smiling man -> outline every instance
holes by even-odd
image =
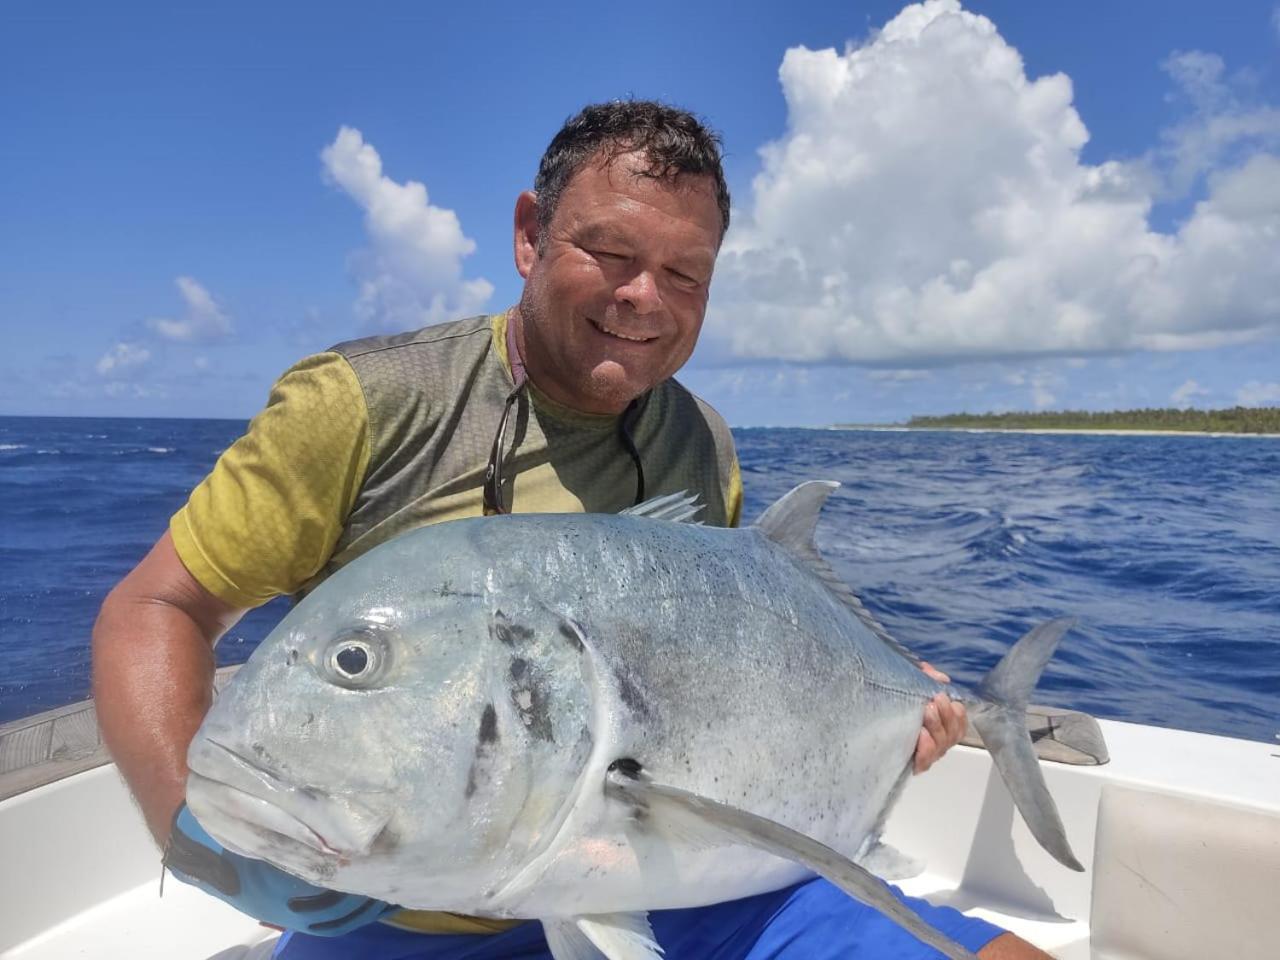
[[[527,283],[513,318],[521,351],[541,390],[552,399],[586,413],[617,414],[653,388],[669,380],[691,355],[701,328],[717,251],[728,219],[727,191],[717,171],[699,176],[658,169],[641,149],[600,158],[574,157],[580,168],[566,185],[557,164],[544,163],[537,192],[522,193],[516,205],[516,266]]]
[[[102,731],[173,871],[254,916],[293,931],[276,951],[280,957],[549,957],[539,925],[398,910],[391,905],[320,889],[221,848],[183,807],[186,749],[209,706],[215,640],[246,610],[280,594],[298,595],[370,548],[416,526],[484,513],[617,511],[651,497],[685,490],[699,495],[707,524],[734,525],[741,514],[741,485],[731,435],[718,414],[671,378],[692,354],[703,321],[715,259],[730,219],[717,139],[688,113],[654,103],[632,101],[590,106],[565,124],[542,159],[534,187],[515,203],[515,263],[526,283],[519,304],[505,313],[345,343],[300,362],[277,381],[267,406],[195,490],[156,546],[106,599],[94,631],[94,682]],[[672,957],[916,956],[922,945],[820,880],[776,893],[708,908],[653,914],[654,929]],[[985,957],[1041,955],[989,925],[917,903],[929,920]],[[965,726],[961,709],[942,698],[927,708],[915,764],[921,771],[958,740]]]

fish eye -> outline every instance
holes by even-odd
[[[347,677],[353,679],[357,678],[366,672],[372,664],[372,658],[368,647],[364,644],[357,641],[352,641],[343,645],[334,653],[332,658],[335,669]]]
[[[382,631],[368,627],[343,633],[331,642],[323,659],[324,672],[327,679],[336,684],[351,689],[366,689],[376,685],[385,677],[390,659],[390,647]]]

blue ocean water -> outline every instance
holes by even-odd
[[[1108,717],[1270,741],[1280,729],[1280,439],[757,429],[736,430],[750,519],[801,480],[819,478],[842,482],[823,515],[818,541],[835,567],[898,637],[962,682],[975,682],[1009,645],[1039,620],[1066,614],[1079,620],[1046,672],[1036,699]],[[239,421],[0,418],[0,723],[87,696],[90,628],[103,596],[153,544],[192,487],[245,426]],[[242,661],[287,608],[278,600],[244,618],[218,646],[220,663]]]

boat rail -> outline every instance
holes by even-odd
[[[110,757],[102,741],[93,699],[83,701],[45,711],[0,725],[0,801],[35,788],[111,762]],[[217,669],[214,681],[215,692],[222,688],[240,666],[232,665]]]

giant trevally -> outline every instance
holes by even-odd
[[[1057,859],[1078,870],[1022,720],[1027,697],[1069,622],[1045,623],[1019,641],[973,693],[940,685],[925,675],[823,562],[812,540],[819,510],[835,483],[798,486],[746,530],[711,528],[688,522],[696,508],[676,494],[617,515],[517,515],[458,521],[422,528],[377,547],[331,576],[284,617],[217,700],[189,749],[188,805],[211,834],[235,852],[266,860],[315,884],[421,909],[542,921],[554,956],[657,957],[645,912],[729,900],[778,889],[819,872],[954,958],[973,956],[926,924],[863,867],[909,772],[924,704],[942,689],[964,702],[1034,835]]]

